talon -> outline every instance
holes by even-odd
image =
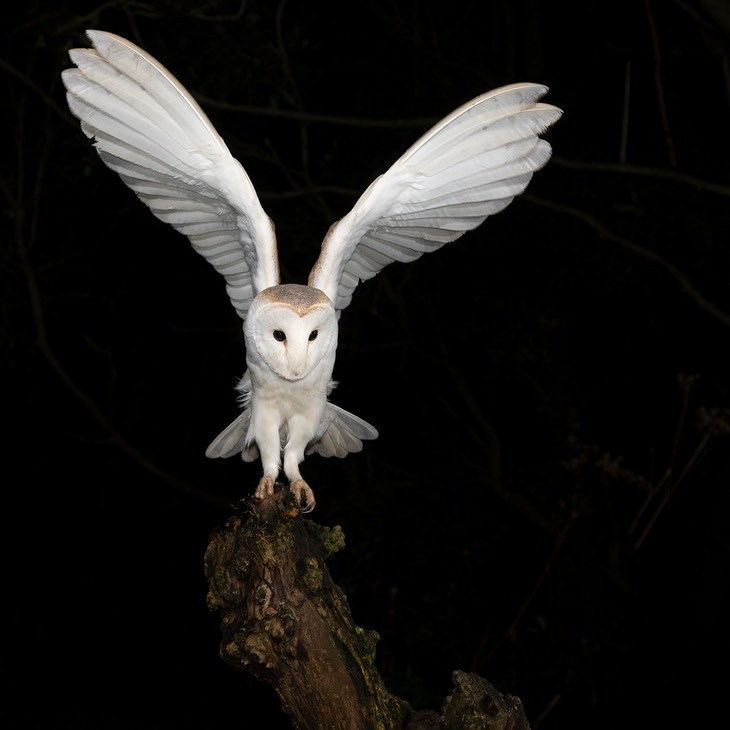
[[[275,483],[273,478],[269,476],[263,476],[260,481],[255,492],[255,497],[262,500],[274,493],[274,485]]]
[[[301,509],[302,513],[308,513],[312,511],[316,504],[313,491],[304,480],[296,480],[289,485],[298,503],[304,505]]]

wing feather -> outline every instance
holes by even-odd
[[[356,453],[361,451],[363,447],[362,441],[378,438],[378,432],[373,426],[351,413],[333,404],[328,401],[320,431],[307,447],[306,454],[317,453],[325,457],[333,457],[343,458],[349,453]]]
[[[245,319],[251,300],[260,290],[280,283],[274,227],[263,209],[245,170],[232,155],[202,110],[180,83],[158,62],[132,43],[111,33],[91,30],[86,32],[93,47],[88,49],[72,49],[69,54],[76,68],[67,69],[62,74],[70,110],[80,121],[83,132],[92,139],[101,158],[150,209],[153,214],[189,238],[195,250],[203,256],[225,277],[228,294],[239,315]]]
[[[534,84],[513,84],[481,95],[450,114],[419,139],[390,169],[371,184],[348,214],[330,228],[309,278],[309,285],[320,289],[328,295],[339,312],[347,306],[358,283],[372,277],[390,263],[411,261],[450,242],[478,226],[488,217],[502,210],[525,189],[534,173],[546,164],[551,154],[550,144],[539,136],[561,116],[561,109],[537,101],[548,91],[545,86]]]

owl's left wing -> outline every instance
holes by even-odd
[[[187,236],[196,251],[205,257],[226,280],[229,297],[238,314],[245,319],[250,303],[259,291],[279,283],[278,259],[273,225],[261,205],[250,179],[191,95],[160,63],[129,41],[108,32],[90,30],[86,32],[94,47],[89,49],[73,49],[68,53],[76,67],[62,71],[70,111],[80,120],[83,132],[92,139],[101,158],[151,210],[153,214]]]
[[[359,282],[371,278],[393,261],[408,262],[437,249],[481,224],[487,217],[502,210],[525,189],[534,172],[545,165],[551,154],[550,143],[538,137],[563,114],[559,108],[538,102],[548,89],[542,85],[523,83],[502,87],[475,98],[446,117],[416,142],[390,169],[371,184],[347,215],[331,227],[322,245],[321,253],[310,274],[309,285],[324,291],[333,302],[338,313],[348,305]]]

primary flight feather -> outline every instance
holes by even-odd
[[[239,453],[246,462],[261,458],[263,473],[254,495],[262,499],[273,493],[281,468],[306,512],[314,507],[314,493],[301,475],[299,465],[309,453],[340,457],[362,450],[362,441],[378,437],[373,426],[330,402],[340,312],[350,303],[355,287],[394,261],[409,262],[454,240],[503,209],[525,189],[535,171],[547,164],[552,148],[540,135],[558,119],[562,110],[539,101],[548,88],[527,82],[502,87],[473,99],[440,121],[368,188],[345,217],[330,227],[306,284],[281,284],[274,226],[263,209],[249,177],[190,94],[160,63],[129,41],[108,32],[88,30],[92,48],[69,51],[74,67],[62,72],[69,107],[106,165],[116,172],[157,217],[175,227],[223,275],[231,302],[243,321],[247,369],[237,386],[242,412],[207,448],[208,457],[226,457]]]

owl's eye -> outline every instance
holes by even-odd
[[[308,339],[310,340],[308,341],[313,341],[317,338],[318,334],[318,330],[313,330],[309,335]]]
[[[286,333],[281,330],[274,330],[273,333],[273,337],[279,342],[284,342],[286,339]]]

